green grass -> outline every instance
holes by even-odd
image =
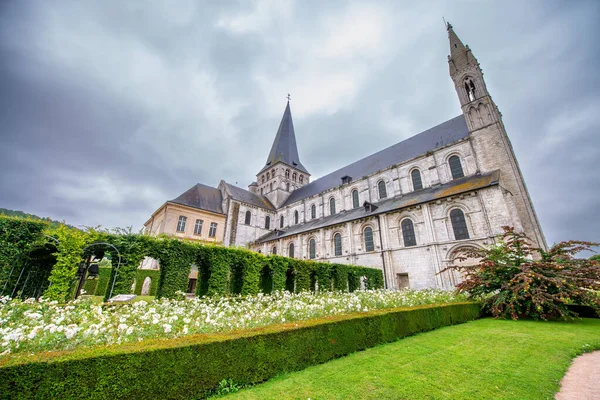
[[[493,320],[488,318],[421,334],[354,354],[297,372],[283,375],[267,382],[225,397],[229,399],[444,399],[552,399],[572,359],[583,351],[600,348],[600,319],[584,319],[574,322],[549,322]]]

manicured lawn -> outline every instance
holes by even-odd
[[[494,320],[488,318],[421,334],[364,351],[298,372],[283,375],[265,383],[224,397],[235,399],[468,399],[552,399],[571,360],[585,349],[600,349],[600,319],[585,319],[574,322],[547,322]]]

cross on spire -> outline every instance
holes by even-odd
[[[289,93],[288,92],[287,97],[288,103],[291,99],[291,97]]]

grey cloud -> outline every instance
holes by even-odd
[[[313,177],[318,177],[460,114],[460,109],[447,68],[447,40],[440,16],[451,21],[462,40],[468,43],[484,69],[487,86],[499,106],[549,243],[574,238],[600,241],[598,223],[600,180],[595,166],[600,154],[600,115],[595,111],[600,103],[600,49],[595,41],[599,34],[600,4],[594,1],[570,3],[549,1],[488,3],[458,2],[272,2],[270,7],[260,2],[139,2],[70,1],[40,2],[4,1],[0,8],[0,206],[67,220],[73,224],[139,227],[156,207],[198,182],[216,186],[221,178],[245,187],[264,164],[284,108],[286,92],[292,92],[292,106],[300,156]],[[344,22],[360,26],[371,7],[386,17],[380,21],[383,37],[376,42],[361,43],[361,35],[345,41]],[[332,42],[343,47],[339,55],[319,53]],[[365,16],[346,13],[356,6],[366,7]]]

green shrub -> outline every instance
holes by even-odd
[[[196,398],[207,395],[222,385],[223,380],[234,382],[236,386],[261,382],[281,373],[303,369],[347,354],[418,333],[475,319],[480,316],[480,305],[473,303],[459,303],[450,305],[374,311],[366,313],[333,317],[274,326],[252,330],[219,334],[190,336],[166,341],[160,340],[108,347],[91,348],[56,354],[47,353],[0,360],[0,392],[6,398],[33,399],[43,398],[62,399],[105,399],[109,398],[130,399],[152,398],[169,399]]]
[[[142,269],[138,269],[136,275],[136,286],[134,292],[137,295],[141,295],[142,290],[144,281],[148,276],[151,280],[149,293],[146,295],[151,296],[155,296],[157,290],[158,284],[160,277],[160,271],[158,270]]]

